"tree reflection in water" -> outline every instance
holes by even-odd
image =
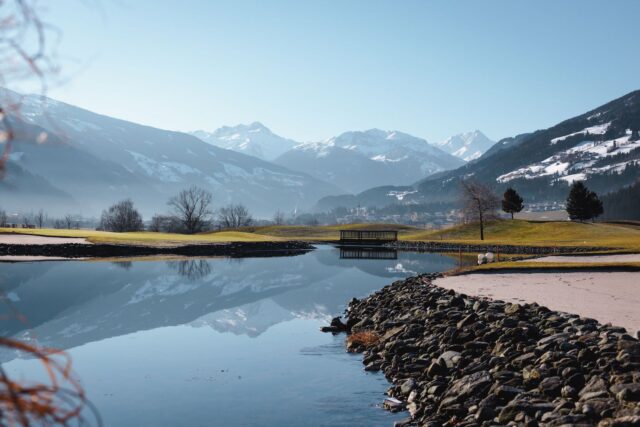
[[[167,261],[167,265],[181,276],[185,277],[192,281],[195,281],[203,278],[209,275],[212,271],[210,263],[204,259],[187,259],[189,260]]]
[[[124,270],[129,270],[131,269],[133,264],[132,263],[131,261],[115,261],[111,263],[113,264],[113,265]]]

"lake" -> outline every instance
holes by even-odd
[[[144,260],[129,262],[85,261],[50,261],[0,264],[0,278],[5,300],[0,326],[2,335],[35,340],[41,345],[65,350],[72,358],[74,372],[78,375],[90,401],[97,407],[105,426],[321,426],[389,426],[406,415],[389,413],[380,408],[389,384],[381,373],[365,373],[359,355],[345,353],[344,335],[323,334],[318,329],[344,310],[351,297],[363,297],[396,280],[418,273],[441,271],[454,267],[458,260],[441,254],[394,252],[373,254],[378,259],[357,259],[371,254],[342,251],[330,246],[319,246],[317,250],[299,256],[266,258],[165,260]],[[10,375],[25,380],[44,380],[44,373],[39,362],[5,349],[0,352],[0,360]],[[22,314],[26,320],[17,320],[15,312]]]

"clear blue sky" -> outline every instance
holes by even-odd
[[[579,0],[516,1],[340,0],[311,1],[245,0],[214,1],[121,0],[50,0],[47,17],[64,32],[59,51],[66,58],[64,71],[70,82],[49,92],[52,97],[107,115],[167,129],[183,130],[208,129],[260,120],[278,134],[303,141],[324,139],[344,131],[376,127],[406,131],[434,142],[450,135],[477,128],[496,139],[549,126],[640,87],[640,0],[599,1]]]

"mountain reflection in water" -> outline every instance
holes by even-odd
[[[342,312],[350,298],[365,296],[398,279],[421,272],[443,271],[456,265],[456,260],[440,254],[397,253],[397,259],[357,259],[341,258],[339,249],[321,245],[317,250],[294,257],[232,259],[221,258],[160,261],[107,262],[63,261],[0,264],[0,282],[7,304],[1,304],[0,334],[25,339],[36,338],[41,345],[69,351],[79,374],[109,425],[177,425],[185,416],[191,425],[214,425],[195,401],[188,404],[180,400],[184,393],[201,393],[208,406],[225,413],[218,423],[236,425],[245,399],[256,411],[254,419],[248,415],[240,425],[316,425],[311,418],[303,423],[298,417],[304,413],[315,414],[333,425],[359,425],[359,419],[369,425],[389,425],[393,416],[371,406],[380,402],[387,383],[381,375],[362,374],[359,358],[344,353],[343,337],[318,333],[318,327]],[[35,361],[21,360],[19,354],[0,350],[0,361],[11,371],[26,375]],[[238,372],[233,382],[215,383],[185,385],[190,375],[199,378],[206,372],[214,379],[230,367]],[[274,412],[272,407],[282,394],[296,401],[298,408],[289,407],[285,412]],[[282,374],[295,376],[296,386],[283,382]],[[164,416],[149,415],[159,407],[165,408]],[[147,394],[145,404],[140,403],[139,396]],[[27,322],[17,319],[15,313],[23,315]],[[126,394],[121,388],[124,381]]]

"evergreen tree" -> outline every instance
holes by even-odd
[[[589,207],[588,209],[590,213],[590,219],[594,219],[603,214],[603,203],[598,197],[596,193],[590,190],[589,195]]]
[[[502,205],[502,210],[507,213],[511,213],[511,219],[515,218],[514,217],[514,213],[520,212],[524,207],[523,200],[521,196],[512,188],[508,188],[505,192],[503,196]]]
[[[575,181],[572,186],[567,201],[566,209],[571,220],[585,221],[597,217],[603,213],[603,206],[596,193],[590,190],[580,181]]]

